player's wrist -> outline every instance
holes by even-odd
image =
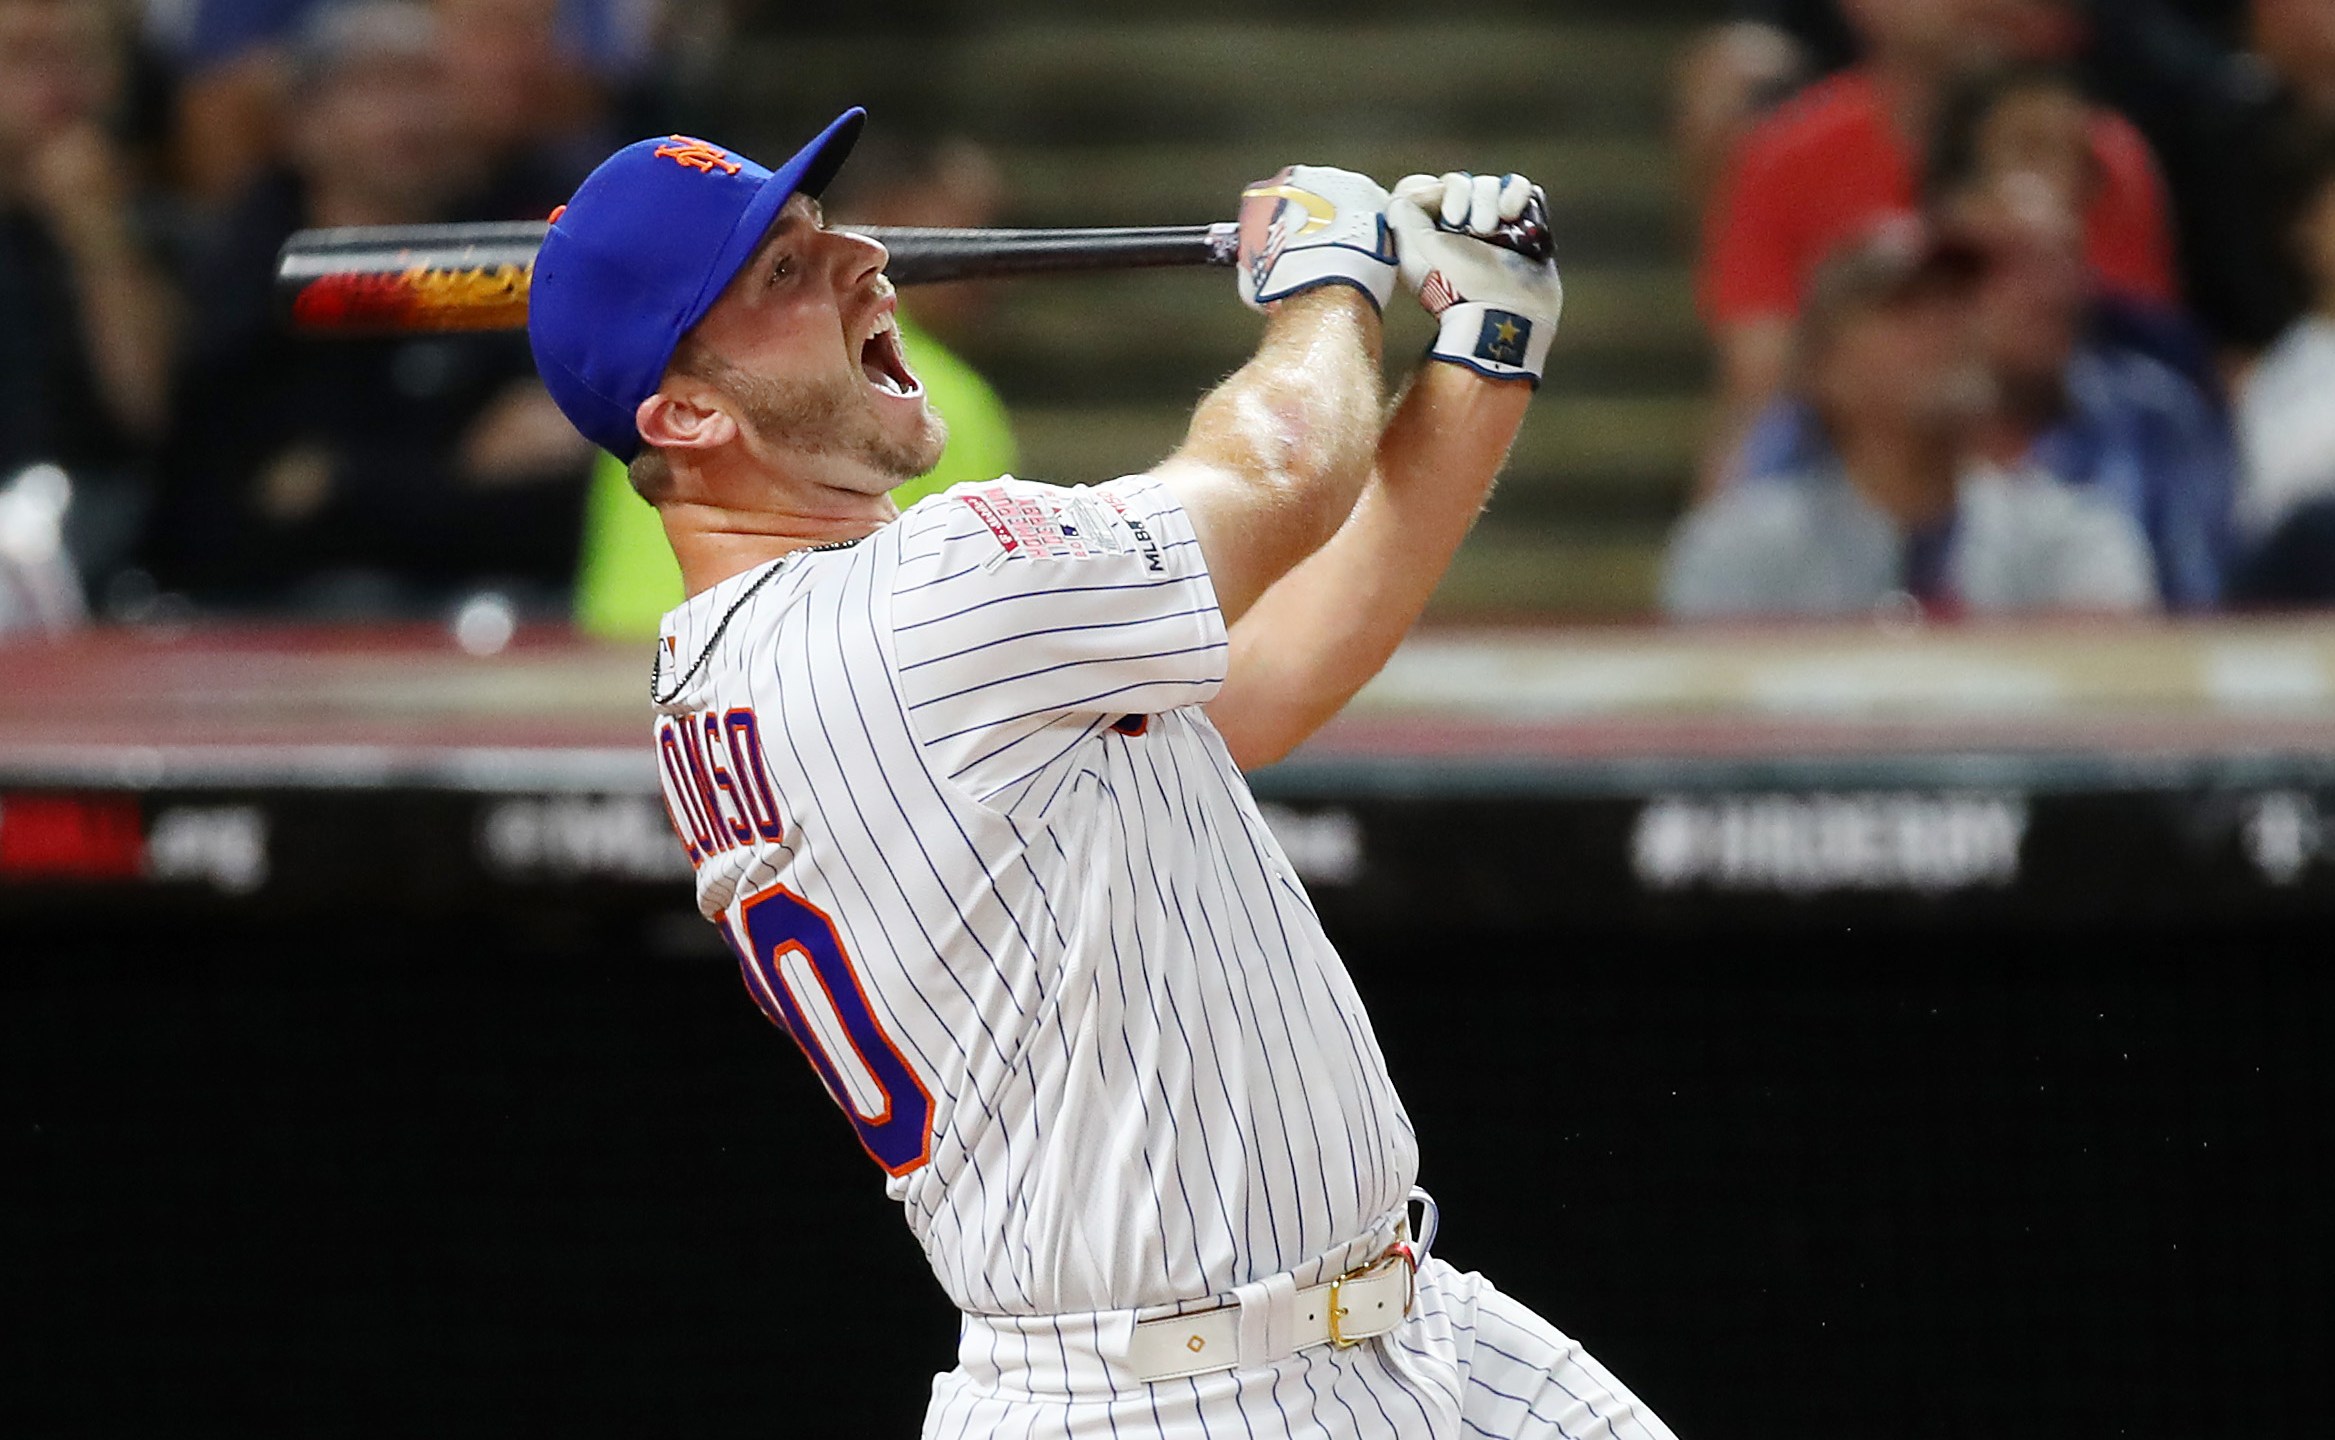
[[[1380,291],[1356,277],[1339,273],[1330,273],[1291,289],[1269,301],[1258,302],[1257,307],[1269,316],[1277,316],[1301,310],[1349,309],[1375,323],[1382,321],[1385,306],[1391,297],[1391,290]]]
[[[1347,287],[1362,293],[1382,313],[1400,278],[1398,258],[1386,215],[1388,193],[1367,175],[1325,167],[1295,166],[1243,191],[1238,278],[1242,301],[1261,310],[1300,294],[1329,287]]]
[[[1461,366],[1494,380],[1523,380],[1538,388],[1557,327],[1553,321],[1489,302],[1464,301],[1448,305],[1438,317],[1438,333],[1428,350],[1428,359]]]

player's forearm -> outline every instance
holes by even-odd
[[[1348,518],[1329,541],[1270,588],[1232,630],[1228,680],[1208,709],[1238,763],[1249,769],[1277,761],[1336,714],[1382,667],[1421,613],[1483,506],[1529,404],[1531,389],[1522,383],[1487,379],[1457,366],[1430,363],[1417,377],[1378,444],[1376,468]]]
[[[1259,590],[1318,547],[1343,523],[1370,472],[1382,418],[1380,320],[1366,298],[1346,286],[1327,286],[1278,303],[1256,355],[1207,397],[1197,409],[1186,441],[1170,464],[1242,489],[1241,504],[1194,506],[1196,521],[1238,524],[1247,530],[1246,549],[1264,546],[1264,564],[1242,568],[1266,572],[1254,587]],[[1228,616],[1246,607],[1241,596],[1223,595]]]

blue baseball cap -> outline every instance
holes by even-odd
[[[534,263],[527,328],[538,371],[560,409],[586,438],[629,463],[642,447],[634,417],[641,402],[655,392],[682,337],[705,315],[757,248],[786,201],[794,194],[819,195],[840,167],[860,132],[866,112],[854,106],[775,171],[702,140],[680,135],[637,141],[603,161],[555,216]]]

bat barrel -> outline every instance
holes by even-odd
[[[307,332],[352,334],[523,329],[535,257],[549,226],[542,221],[491,225],[368,227],[300,231],[287,240],[278,262],[276,289],[293,326]]]

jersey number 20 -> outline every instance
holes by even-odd
[[[865,1149],[892,1176],[908,1174],[929,1161],[932,1102],[928,1090],[877,1020],[830,917],[806,900],[783,887],[774,887],[747,900],[741,908],[744,946],[723,921],[722,933],[739,956],[749,990],[764,1014],[793,1037],[857,1132]]]

